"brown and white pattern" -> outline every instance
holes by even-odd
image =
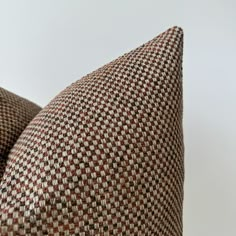
[[[40,110],[41,108],[35,104],[27,100],[8,91],[0,87],[0,183],[4,172],[8,154],[10,150],[13,146],[22,132],[28,124]]]
[[[1,193],[0,200],[0,229],[1,235],[121,235],[139,235],[178,236],[182,235],[182,211],[184,171],[183,162],[182,109],[182,54],[183,34],[180,28],[174,27],[138,48],[84,77],[66,89],[35,117],[22,134],[10,154],[6,170],[0,188]]]

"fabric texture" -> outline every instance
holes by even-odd
[[[0,229],[1,235],[15,234],[20,235],[139,235],[178,236],[182,235],[182,212],[184,169],[183,160],[182,105],[182,65],[183,31],[177,27],[173,27],[147,43],[80,79],[62,92],[39,113],[27,127],[18,140],[10,154],[6,170],[0,188],[1,192],[0,201]]]
[[[0,183],[4,172],[8,154],[10,150],[22,132],[28,124],[40,110],[41,108],[35,104],[27,100],[8,91],[0,87]]]

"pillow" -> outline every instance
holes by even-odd
[[[184,171],[183,164],[182,103],[182,52],[183,34],[180,28],[174,27],[161,34],[149,42],[80,79],[62,92],[37,115],[21,135],[10,154],[3,180],[0,187],[1,191],[0,204],[1,208],[0,221],[1,236],[8,233],[23,235],[155,235],[181,236],[182,232],[182,211]]]
[[[40,110],[41,108],[35,104],[27,100],[8,91],[0,87],[0,182],[4,171],[7,158],[8,154],[10,150],[17,140],[21,133],[27,125]]]

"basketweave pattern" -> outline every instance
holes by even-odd
[[[141,235],[178,236],[182,235],[182,211],[184,171],[183,162],[182,109],[182,52],[183,34],[181,28],[173,27],[147,43],[84,77],[67,88],[37,115],[22,134],[10,154],[7,168],[2,181],[0,202],[1,208],[0,220],[1,228],[1,235],[37,235]]]
[[[41,108],[35,104],[27,100],[8,91],[0,87],[0,183],[4,172],[8,154],[10,150],[13,146],[22,132],[28,124],[40,110]]]

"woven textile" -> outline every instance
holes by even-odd
[[[4,172],[7,158],[9,152],[12,147],[15,143],[18,138],[27,125],[40,110],[40,107],[29,101],[6,90],[0,87],[0,182]]]
[[[175,27],[168,30],[142,46],[119,58],[77,81],[61,93],[35,117],[22,134],[10,154],[6,170],[0,188],[1,192],[0,203],[1,210],[0,219],[1,235],[6,235],[10,232],[20,235],[120,235],[139,235],[178,236],[182,235],[182,211],[184,171],[183,164],[182,109],[182,54],[183,34],[181,28]]]

